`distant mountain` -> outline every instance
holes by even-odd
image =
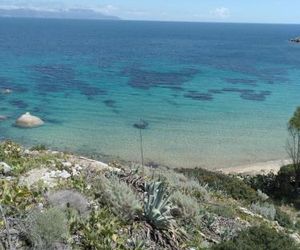
[[[117,20],[121,19],[119,17],[106,15],[89,9],[81,9],[59,10],[55,10],[51,11],[45,10],[38,10],[22,8],[16,9],[1,9],[0,7],[0,17],[12,17],[35,18],[45,18],[68,19],[86,19],[109,20]]]

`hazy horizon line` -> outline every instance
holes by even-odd
[[[134,22],[152,22],[173,23],[197,23],[218,24],[251,24],[272,25],[300,25],[300,23],[295,23],[265,22],[237,22],[231,21],[227,22],[223,20],[224,21],[203,21],[175,20],[154,20],[148,19],[150,20],[136,19],[124,19],[118,16],[112,16],[117,18],[119,19],[104,19],[98,18],[100,19],[94,18],[73,18],[53,17],[33,17],[35,16],[30,17],[24,16],[25,17],[17,16],[0,16],[0,18],[9,19],[9,18],[14,19],[38,19],[59,20],[75,20],[80,21],[78,20],[87,21],[101,21],[110,22],[108,21],[119,22],[125,21]],[[104,15],[106,15],[102,13],[98,13]]]

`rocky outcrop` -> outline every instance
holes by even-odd
[[[45,181],[44,180],[44,176],[51,171],[47,168],[41,168],[37,169],[33,169],[28,172],[22,176],[20,177],[19,184],[21,186],[25,186],[30,187],[32,186],[41,180]]]
[[[291,42],[300,43],[300,37],[295,37],[297,38],[294,38],[290,40]]]
[[[39,117],[31,115],[28,111],[27,113],[24,114],[17,119],[15,125],[22,128],[31,128],[38,127],[44,124],[44,123]]]
[[[5,121],[7,118],[7,116],[1,115],[0,116],[0,122],[3,121]]]
[[[133,127],[139,129],[146,129],[148,127],[149,123],[147,121],[141,120],[140,121],[133,124]]]
[[[33,169],[20,178],[19,185],[24,186],[30,187],[36,184],[40,181],[41,181],[48,187],[55,187],[59,181],[60,180],[64,180],[68,179],[72,176],[71,175],[68,171],[64,170],[53,170],[46,168],[42,168],[38,169]]]
[[[13,91],[12,90],[7,88],[8,89],[1,89],[0,92],[2,94],[11,94]]]

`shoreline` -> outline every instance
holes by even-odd
[[[244,164],[231,167],[216,168],[205,166],[183,167],[180,168],[187,169],[192,169],[196,168],[205,169],[209,171],[216,172],[220,172],[224,174],[237,174],[248,175],[267,174],[272,172],[275,174],[279,171],[282,166],[287,165],[292,163],[292,161],[288,159],[282,159],[278,160],[272,160],[253,163]],[[54,147],[49,147],[45,145],[47,149],[45,150],[52,152],[66,153],[70,155],[76,156],[87,159],[92,161],[96,161],[100,162],[104,164],[116,163],[129,165],[141,165],[140,161],[128,160],[116,155],[111,155],[102,153],[88,152],[65,149],[65,150]],[[179,169],[177,167],[167,164],[162,163],[158,161],[153,161],[148,158],[144,165],[145,167],[154,168]],[[27,144],[16,142],[28,150],[39,144]],[[0,143],[9,140],[14,142],[15,140],[5,138],[7,139],[0,139]]]
[[[234,167],[215,169],[212,171],[216,171],[221,172],[225,174],[245,174],[250,175],[265,174],[272,173],[276,174],[280,169],[282,166],[286,165],[291,164],[291,160],[289,159],[283,159],[279,160],[275,160],[250,164],[242,165]]]
[[[220,172],[227,175],[232,174],[252,175],[273,173],[277,174],[281,167],[292,163],[291,159],[282,159],[278,160],[272,160],[250,163],[231,167],[217,168],[202,166],[182,167],[180,168],[187,169],[192,169],[196,168],[205,169],[212,172]],[[92,153],[90,154],[86,152],[74,151],[63,151],[59,149],[55,148],[56,149],[49,149],[55,151],[62,152],[66,152],[70,154],[101,162],[105,164],[113,163],[117,163],[131,165],[141,165],[141,162],[138,160],[126,160],[119,156],[115,155],[111,155],[103,153]],[[144,164],[145,167],[152,168],[179,169],[177,167],[169,164],[165,164],[158,161],[154,161],[148,158]]]

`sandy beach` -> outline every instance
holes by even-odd
[[[278,160],[263,162],[252,164],[245,165],[234,167],[217,169],[215,170],[227,174],[248,174],[252,175],[259,174],[267,174],[271,172],[276,173],[279,171],[282,166],[286,165],[291,163],[291,160],[287,159],[281,159],[283,160]]]

